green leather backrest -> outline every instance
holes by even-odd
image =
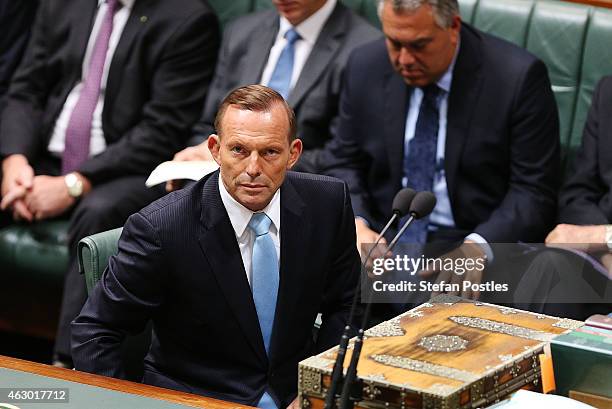
[[[254,0],[207,0],[215,11],[220,21],[222,28],[231,20],[235,18],[248,13],[252,11]]]
[[[0,273],[5,274],[15,274],[48,281],[62,282],[68,265],[69,259],[67,244],[68,240],[68,220],[50,220],[29,224],[16,224],[10,225],[0,230]]]
[[[267,9],[273,7],[271,0],[254,0],[254,5],[253,10],[256,11]]]
[[[353,7],[354,10],[373,25],[381,29],[381,24],[378,15],[378,0],[362,0],[358,1],[354,0],[342,0],[343,3],[349,5],[350,2],[359,3],[359,7]]]
[[[535,7],[528,36],[527,48],[546,63],[549,73],[559,112],[561,142],[565,152],[568,145],[573,122],[576,102],[582,67],[582,58],[584,42],[588,26],[590,9],[581,5],[557,1],[538,1]]]
[[[85,237],[78,242],[78,259],[80,271],[85,275],[88,294],[90,293],[100,279],[108,263],[109,257],[117,253],[118,249],[118,241],[123,229],[122,227]]]
[[[561,145],[564,155],[570,154],[579,146],[594,86],[602,76],[612,74],[612,10],[558,0],[459,0],[462,18],[483,31],[496,35],[526,48],[541,59],[547,65],[559,112]]]
[[[526,47],[528,29],[534,4],[533,0],[480,0],[473,16],[473,25],[478,28],[484,31],[507,40],[521,47]]]
[[[468,23],[473,23],[473,18],[478,0],[462,0],[459,2],[460,8],[460,12],[462,20]]]

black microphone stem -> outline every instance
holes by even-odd
[[[335,405],[335,396],[342,376],[344,363],[349,341],[349,337],[351,330],[351,324],[354,319],[357,304],[361,286],[361,274],[355,289],[349,317],[341,338],[331,377],[330,387],[327,392],[324,409],[333,409]],[[362,267],[366,266],[374,250],[380,242],[386,232],[392,224],[399,216],[398,212],[394,212],[393,215],[378,236],[376,241],[370,249],[361,265]]]
[[[411,214],[410,218],[407,221],[396,235],[391,242],[388,247],[388,251],[392,250],[395,246],[397,242],[415,218],[415,214]]]
[[[368,286],[368,299],[362,321],[353,349],[350,362],[344,382],[339,405],[338,404],[339,409],[352,409],[354,405],[350,398],[352,390],[357,374],[357,368],[363,344],[363,340],[366,327],[370,318],[373,293],[372,287]],[[410,218],[407,220],[388,246],[386,251],[391,251],[395,246],[400,238],[415,218],[415,214],[411,214]]]

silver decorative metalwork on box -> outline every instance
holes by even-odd
[[[425,349],[429,352],[452,352],[465,349],[470,342],[458,336],[452,336],[440,334],[436,334],[438,335],[429,336],[421,338],[417,345]]]
[[[554,336],[554,334],[532,329],[500,322],[476,317],[456,316],[452,316],[448,318],[458,324],[473,328],[481,329],[487,331],[501,333],[522,338],[545,342],[549,342]]]
[[[464,382],[472,382],[477,380],[478,376],[470,372],[422,361],[415,360],[405,357],[380,354],[374,354],[369,357],[380,364],[411,370],[414,371],[443,377]]]
[[[406,334],[405,330],[401,327],[399,319],[393,319],[395,320],[386,321],[364,332],[367,337],[387,337],[402,336]]]

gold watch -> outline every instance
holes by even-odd
[[[82,195],[83,191],[83,183],[79,177],[73,172],[66,175],[65,176],[64,180],[70,196],[77,199]]]

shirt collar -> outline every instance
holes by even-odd
[[[305,20],[294,28],[304,41],[312,45],[314,45],[324,25],[336,6],[337,0],[327,0],[325,4],[318,10]],[[288,30],[293,27],[289,21],[284,17],[280,16],[279,36],[283,37]]]
[[[136,0],[119,0],[119,4],[120,2],[122,6],[128,9],[132,9],[134,4]],[[107,1],[105,0],[98,0],[98,7],[103,3]]]
[[[219,176],[219,189],[222,201],[229,217],[237,239],[240,239],[243,235],[254,212],[248,209],[234,199],[225,188],[220,175]],[[264,213],[272,220],[271,230],[275,228],[277,233],[280,229],[280,189],[278,189],[270,202],[262,211]]]
[[[460,47],[460,40],[459,38],[457,45],[452,61],[447,70],[444,74],[437,82],[437,86],[448,94],[450,92],[452,81],[453,76],[453,72],[456,62]]]

